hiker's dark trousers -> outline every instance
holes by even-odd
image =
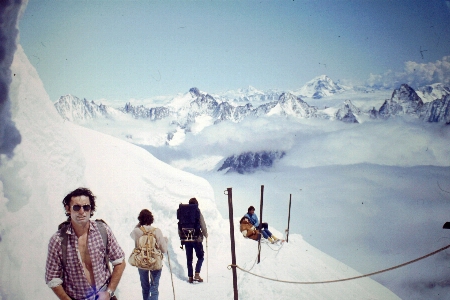
[[[195,271],[196,273],[200,273],[203,261],[204,261],[204,254],[203,247],[202,243],[198,242],[188,242],[183,246],[185,246],[187,262],[188,273],[188,277],[193,277],[193,251],[194,249],[196,254],[197,260]]]

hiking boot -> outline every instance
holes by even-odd
[[[201,278],[199,273],[195,273],[195,275],[193,279],[196,281],[201,282],[203,282],[203,279]]]
[[[193,283],[194,279],[193,281],[193,277],[189,277],[188,281],[189,283]]]
[[[274,244],[276,241],[272,238],[274,237],[268,237],[267,241],[268,240],[271,244]]]

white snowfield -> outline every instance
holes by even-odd
[[[65,218],[61,200],[69,191],[81,186],[90,188],[97,197],[97,210],[93,218],[102,218],[109,224],[126,254],[126,260],[133,249],[133,243],[129,234],[137,222],[137,216],[142,208],[151,209],[155,217],[154,225],[160,228],[169,239],[169,250],[176,299],[233,299],[232,272],[227,267],[231,262],[229,221],[219,214],[216,201],[227,201],[227,195],[215,200],[213,188],[206,180],[163,163],[141,148],[113,137],[63,121],[56,112],[36,72],[19,45],[11,70],[14,74],[11,92],[13,119],[22,136],[22,142],[16,149],[13,159],[2,158],[1,172],[4,179],[0,184],[0,299],[57,299],[46,285],[44,277],[48,240]],[[341,279],[361,275],[352,269],[306,243],[300,235],[293,233],[282,247],[262,244],[261,264],[254,264],[257,253],[257,242],[242,238],[238,225],[240,214],[235,216],[235,234],[238,265],[260,275],[280,280],[304,282]],[[399,299],[386,288],[369,278],[336,283],[307,285],[282,283],[259,278],[237,270],[239,299]],[[179,203],[186,203],[190,197],[197,197],[209,231],[207,254],[201,274],[206,282],[199,284],[188,284],[185,254],[179,247],[176,213]],[[141,289],[137,269],[128,264],[117,291],[120,300],[141,299]],[[171,276],[166,255],[160,286],[160,299],[173,299]],[[271,228],[276,236],[283,236],[277,229]]]

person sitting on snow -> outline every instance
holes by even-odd
[[[241,218],[240,223],[240,230],[244,237],[246,237],[252,239],[256,241],[260,240],[261,235],[260,234],[259,230],[257,230],[253,224],[251,224],[249,219],[247,219],[249,218],[245,216]]]
[[[260,224],[257,216],[255,213],[255,209],[253,206],[249,206],[247,214],[244,215],[244,217],[247,217],[251,224],[258,228],[265,239],[266,239],[272,243],[279,241],[279,239],[274,236],[268,229],[268,224],[266,223],[262,223]]]

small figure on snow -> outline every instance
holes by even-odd
[[[257,216],[255,213],[255,209],[252,205],[248,209],[248,213],[243,216],[247,218],[253,226],[259,230],[265,239],[266,239],[273,244],[281,240],[276,237],[269,231],[267,223],[262,223],[260,224]]]

